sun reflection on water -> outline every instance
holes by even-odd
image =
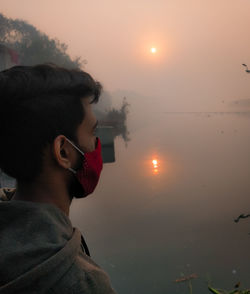
[[[153,172],[154,174],[158,174],[159,170],[158,167],[159,169],[159,163],[157,159],[153,159],[152,161],[153,167]]]
[[[176,159],[167,152],[160,152],[157,150],[148,150],[146,153],[141,155],[142,159],[138,160],[138,169],[134,169],[135,173],[135,176],[143,179],[142,186],[147,188],[151,196],[162,192],[167,193],[169,185],[178,180],[177,174],[179,174],[179,165]]]
[[[137,167],[141,170],[139,174],[148,179],[150,184],[150,180],[154,179],[154,185],[157,181],[157,185],[160,185],[161,183],[165,185],[167,180],[168,182],[170,179],[171,178],[176,177],[176,166],[173,166],[173,161],[174,161],[169,154],[165,154],[153,150],[149,150],[146,155],[142,155],[142,159],[137,162],[143,165]]]

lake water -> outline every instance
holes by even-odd
[[[192,281],[193,293],[208,293],[207,282],[218,288],[232,289],[239,280],[242,287],[250,287],[250,218],[242,219],[237,223],[233,221],[241,214],[250,214],[250,138],[249,117],[237,114],[224,114],[166,113],[158,111],[144,113],[133,111],[128,120],[131,140],[126,147],[121,138],[115,139],[115,148],[116,162],[112,164],[105,164],[99,185],[93,195],[83,199],[74,199],[70,216],[74,225],[81,230],[88,244],[92,258],[109,273],[114,288],[121,294],[138,294],[189,293],[187,283],[175,283],[176,279],[195,273],[198,277]],[[158,160],[157,169],[152,164],[152,159]]]

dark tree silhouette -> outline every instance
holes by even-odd
[[[33,26],[22,20],[13,20],[4,16],[4,15],[0,13],[0,43],[18,52],[19,58],[19,63],[23,65],[33,65],[41,63],[52,62],[58,65],[69,68],[80,68],[87,62],[80,57],[76,57],[73,61],[67,53],[68,46],[57,39],[50,38],[45,34],[41,32]]]

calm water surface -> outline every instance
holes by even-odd
[[[212,114],[168,114],[157,111],[150,113],[131,113],[129,124],[131,140],[126,147],[123,141],[118,137],[115,142],[116,160],[115,164],[106,164],[98,187],[94,194],[86,199],[74,200],[71,210],[72,223],[81,230],[87,241],[93,259],[107,271],[117,292],[121,294],[135,294],[188,293],[187,283],[174,283],[175,279],[194,273],[199,277],[192,281],[193,293],[208,293],[207,280],[211,281],[214,287],[230,289],[240,280],[243,287],[250,287],[250,219],[243,219],[235,224],[234,219],[243,213],[250,214],[250,130],[249,126],[250,118],[231,114],[226,115]],[[157,167],[151,162],[157,159]]]

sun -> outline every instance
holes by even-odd
[[[157,51],[158,50],[154,47],[152,47],[150,51],[151,51],[151,53],[155,54]]]

